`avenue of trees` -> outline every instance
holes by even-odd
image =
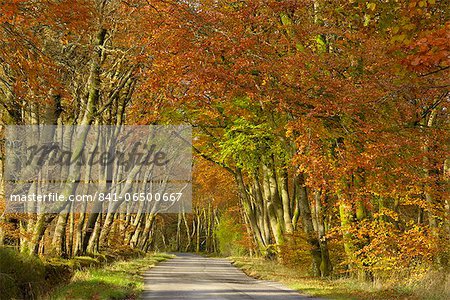
[[[7,125],[147,125],[187,124],[193,127],[193,210],[176,214],[136,213],[115,213],[3,214],[4,202],[0,204],[0,244],[36,255],[66,257],[132,249],[145,251],[160,250],[199,251],[255,255],[290,263],[302,252],[312,276],[353,275],[368,280],[385,276],[393,270],[440,268],[449,271],[450,242],[450,25],[448,1],[304,0],[187,1],[143,0],[16,0],[0,2],[0,112],[2,135]]]

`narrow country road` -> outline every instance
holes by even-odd
[[[191,254],[177,254],[177,257],[168,261],[161,263],[144,274],[145,280],[144,292],[142,296],[143,300],[152,299],[170,300],[187,299],[202,299],[217,300],[222,299],[243,300],[248,299],[271,300],[315,300],[312,298],[304,297],[280,284],[272,282],[257,280],[249,277],[240,270],[235,267],[226,259],[207,258]]]

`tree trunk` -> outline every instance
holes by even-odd
[[[326,238],[326,230],[324,214],[323,208],[321,200],[321,194],[319,190],[316,190],[314,194],[315,201],[316,207],[318,226],[318,235],[320,247],[321,255],[321,260],[320,269],[321,277],[325,277],[330,275],[332,270],[332,266],[329,254],[327,241]]]
[[[55,250],[55,254],[61,257],[66,258],[68,257],[66,245],[66,230],[68,219],[69,213],[68,215],[67,210],[66,210],[61,213],[58,216],[52,241],[53,249]]]
[[[244,209],[249,221],[252,232],[254,237],[257,242],[259,250],[263,253],[265,252],[267,244],[266,244],[261,232],[260,228],[258,224],[258,215],[257,217],[256,212],[252,207],[250,197],[246,188],[242,175],[241,170],[237,168],[236,172],[235,177],[240,195],[241,203]]]
[[[299,198],[298,200],[303,229],[306,235],[307,240],[311,248],[310,252],[312,257],[312,272],[313,276],[321,276],[321,269],[320,269],[322,258],[321,249],[317,233],[314,229],[313,221],[311,213],[310,205],[308,199],[308,193],[305,185],[304,178],[304,174],[298,174],[295,181],[297,185],[299,191]]]
[[[283,209],[283,215],[286,232],[286,233],[291,234],[293,233],[293,229],[291,211],[291,203],[288,190],[288,175],[286,171],[287,170],[282,170],[281,173],[279,180],[279,184],[281,192],[282,203]]]
[[[265,165],[263,165],[263,183],[264,197],[267,208],[269,221],[275,241],[276,245],[282,245],[284,241],[283,238],[283,228],[284,222],[282,209],[279,204],[279,196],[273,172]]]

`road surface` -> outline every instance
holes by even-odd
[[[240,270],[235,267],[226,259],[207,258],[191,254],[177,254],[176,258],[161,263],[144,274],[145,282],[144,292],[141,299],[179,300],[179,299],[238,300],[256,299],[261,300],[315,300],[312,298],[301,296],[297,293],[277,283],[258,280],[248,277]]]

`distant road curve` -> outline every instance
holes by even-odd
[[[235,267],[226,259],[207,258],[192,254],[177,254],[176,258],[161,263],[144,274],[145,280],[144,292],[141,299],[182,300],[180,299],[237,300],[257,299],[262,300],[318,300],[318,298],[311,298],[302,296],[295,292],[277,283],[258,280],[249,277],[240,270]]]

